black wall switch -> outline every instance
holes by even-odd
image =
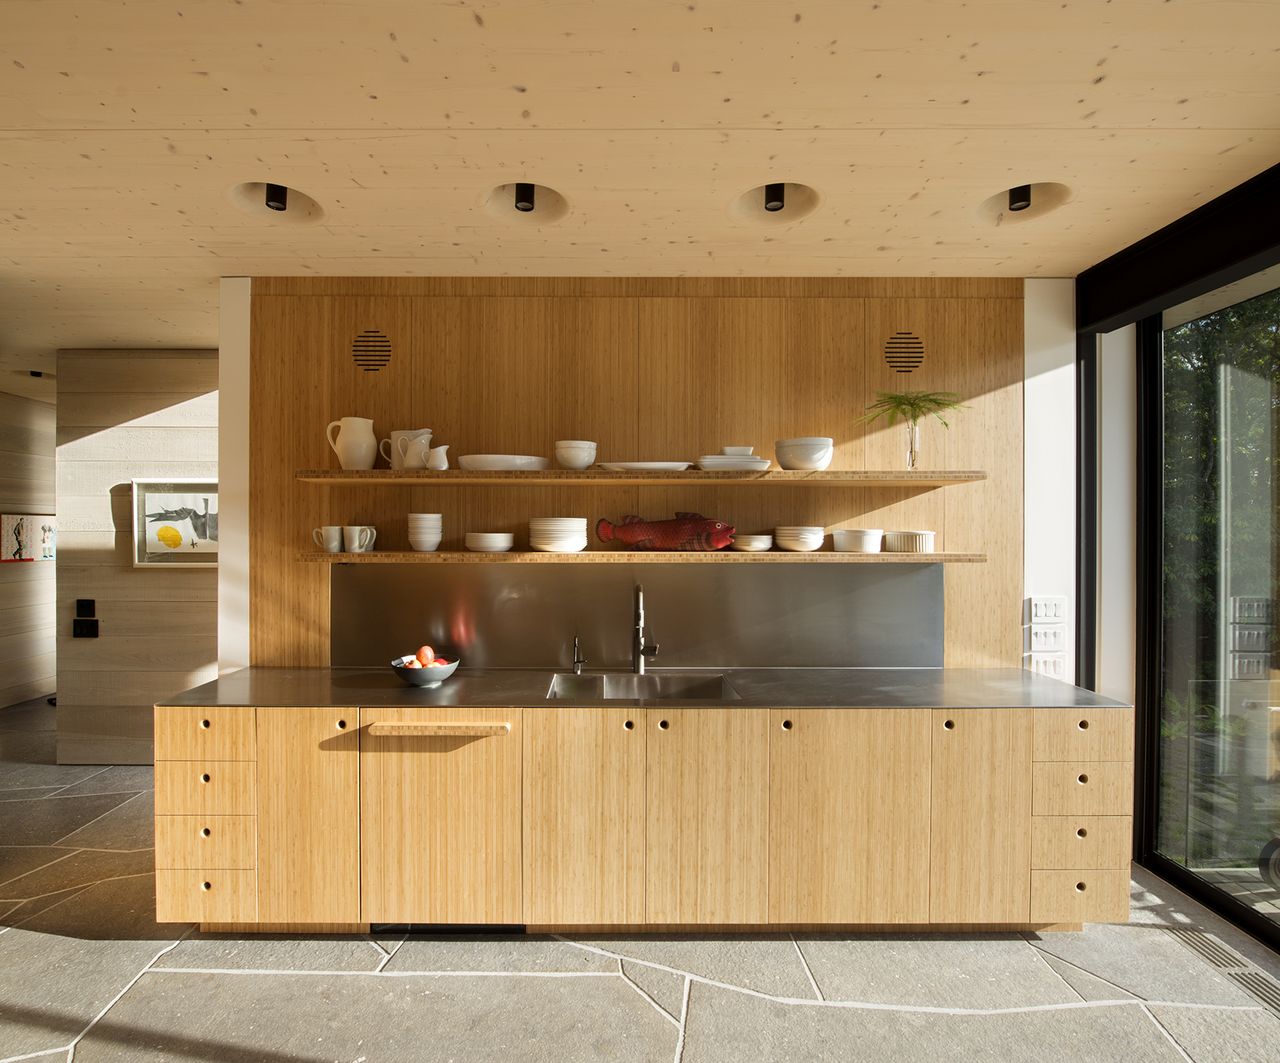
[[[73,618],[72,638],[99,638],[99,621],[96,619],[78,618]]]
[[[90,618],[94,617],[96,609],[96,599],[77,598],[76,601],[76,612],[75,614],[77,618]]]

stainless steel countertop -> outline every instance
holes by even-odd
[[[764,668],[723,670],[741,700],[684,702],[693,707],[765,707],[916,708],[1122,707],[1122,703],[1061,681],[1038,676],[1021,669],[987,669]],[[389,668],[247,668],[157,702],[177,706],[338,707],[518,707],[584,705],[675,705],[681,702],[587,701],[546,700],[552,670],[459,671],[436,689],[406,686]]]

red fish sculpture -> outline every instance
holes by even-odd
[[[685,551],[713,551],[722,549],[732,544],[735,531],[734,527],[702,516],[696,513],[678,512],[673,520],[647,521],[636,515],[625,516],[619,525],[602,518],[596,525],[597,535],[602,542],[616,541],[640,550]]]

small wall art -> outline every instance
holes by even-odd
[[[56,518],[51,515],[2,515],[0,519],[0,562],[51,561],[55,559],[57,532]]]
[[[133,479],[132,484],[134,567],[210,567],[218,564],[218,481],[211,479],[169,480]]]

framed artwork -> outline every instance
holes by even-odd
[[[51,561],[55,559],[57,531],[56,517],[50,515],[2,515],[0,519],[0,562]]]
[[[217,481],[212,479],[165,480],[133,479],[132,483],[134,567],[179,567],[194,568],[216,566],[218,562],[218,498]]]

